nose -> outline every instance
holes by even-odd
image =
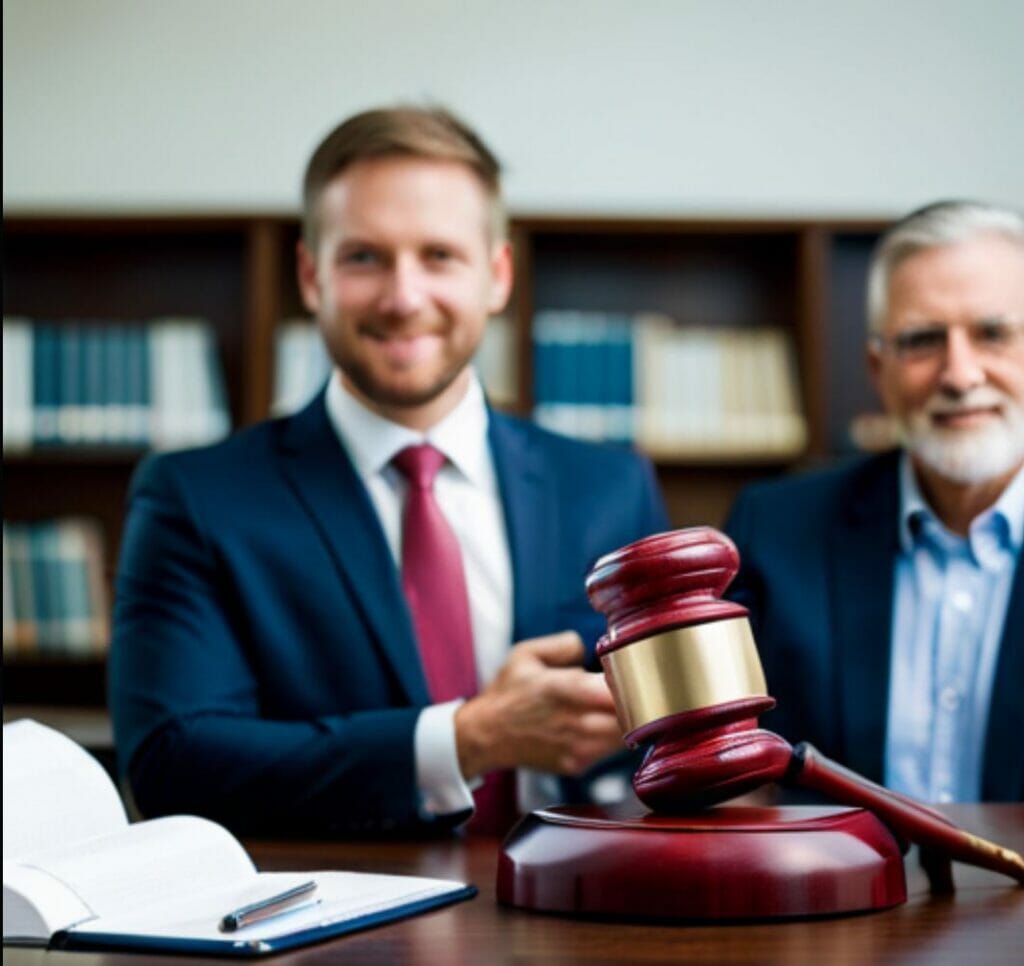
[[[381,297],[379,308],[383,314],[400,317],[412,315],[419,311],[425,303],[426,297],[422,273],[414,259],[397,258],[392,264]]]
[[[940,389],[947,394],[959,396],[985,382],[985,371],[978,353],[971,340],[969,332],[962,326],[951,326],[947,333],[947,349],[940,378]]]

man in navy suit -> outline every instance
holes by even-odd
[[[582,592],[585,573],[599,555],[667,526],[650,463],[625,450],[567,440],[490,409],[470,365],[488,316],[504,308],[512,282],[512,254],[505,234],[497,161],[474,133],[445,111],[400,108],[365,112],[341,124],[320,144],[307,167],[297,277],[304,302],[317,319],[336,369],[325,390],[298,415],[253,426],[215,447],[148,458],[133,481],[118,578],[110,672],[110,700],[120,768],[142,813],[199,812],[247,833],[343,834],[453,828],[471,814],[475,786],[520,768],[519,805],[544,796],[542,772],[577,777],[623,745],[604,677],[582,667],[603,625]],[[426,442],[442,455],[432,496],[462,556],[476,691],[452,700],[433,701],[400,574],[403,554],[402,513],[411,488],[392,458]]]
[[[890,787],[928,801],[1024,800],[1024,698],[1024,568],[1020,564],[1024,527],[1024,220],[1019,213],[976,203],[942,202],[912,213],[885,233],[872,259],[868,281],[868,365],[879,395],[900,433],[901,449],[822,472],[757,486],[741,494],[726,526],[742,556],[741,570],[729,595],[749,607],[769,686],[779,705],[762,722],[793,740],[807,739],[837,760]]]

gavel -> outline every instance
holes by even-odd
[[[780,736],[758,727],[757,716],[773,708],[745,607],[721,598],[739,568],[739,553],[728,538],[712,528],[700,527],[652,535],[598,559],[587,578],[586,591],[593,606],[607,617],[607,631],[596,647],[629,746],[650,745],[632,780],[637,797],[656,814],[679,815],[723,802],[771,782],[784,782],[822,793],[841,804],[858,806],[873,812],[897,834],[932,853],[1006,874],[1024,885],[1024,860],[1019,854],[967,832],[930,807],[877,784],[836,763],[805,742],[794,746]]]

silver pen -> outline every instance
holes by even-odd
[[[283,913],[293,911],[317,888],[315,880],[309,880],[282,892],[249,904],[227,913],[219,922],[219,929],[224,932],[232,932],[243,927]]]

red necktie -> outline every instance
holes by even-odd
[[[409,488],[403,521],[402,548],[402,585],[413,615],[422,663],[432,700],[438,703],[474,695],[477,691],[476,669],[467,589],[459,544],[435,500],[433,489],[434,480],[445,459],[445,455],[428,444],[405,448],[394,457],[394,464],[408,479]]]
[[[438,703],[477,694],[477,676],[467,589],[459,543],[434,498],[433,482],[446,456],[428,444],[405,448],[394,457],[394,464],[410,483],[403,519],[402,546],[402,585],[413,616],[421,659],[432,700]],[[515,776],[513,771],[488,773],[474,795],[476,807],[466,831],[478,834],[504,834],[515,820]]]

